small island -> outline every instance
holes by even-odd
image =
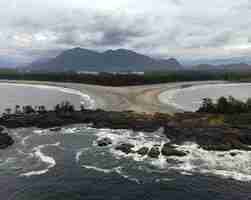
[[[81,110],[75,110],[74,106],[68,102],[63,102],[55,106],[54,110],[48,110],[43,106],[38,106],[34,107],[30,106],[16,106],[14,113],[8,108],[0,119],[0,125],[10,129],[15,128],[28,127],[49,128],[53,131],[60,130],[61,126],[84,123],[96,128],[125,129],[129,129],[135,131],[153,132],[163,128],[163,132],[171,141],[161,149],[154,147],[150,150],[144,147],[137,152],[141,155],[147,154],[152,157],[158,157],[161,151],[163,155],[185,156],[185,152],[181,152],[175,149],[174,145],[178,144],[182,144],[186,142],[195,142],[202,148],[209,151],[228,151],[234,149],[245,150],[250,151],[251,139],[251,100],[249,99],[245,102],[237,100],[232,97],[227,98],[222,97],[215,103],[210,99],[204,99],[202,104],[197,112],[190,112],[178,113],[173,115],[158,113],[152,114],[138,113],[131,111],[116,112],[114,111],[105,111],[100,109],[94,110],[85,109],[82,105]],[[10,136],[2,130],[0,138],[1,148],[5,148],[14,143]],[[115,148],[128,154],[132,152],[133,145],[129,144],[123,144]],[[108,138],[105,138],[97,143],[100,146],[106,146],[112,143]]]

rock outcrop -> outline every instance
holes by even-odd
[[[186,153],[183,152],[176,149],[168,143],[164,144],[161,151],[162,155],[167,156],[167,157],[170,156],[177,156],[179,157],[186,156]]]
[[[185,142],[196,142],[202,149],[209,150],[226,151],[234,149],[245,150],[250,150],[251,140],[251,115],[245,115],[242,120],[247,124],[238,127],[236,124],[227,123],[223,120],[228,117],[224,115],[197,113],[182,113],[171,116],[164,114],[157,113],[153,115],[149,114],[140,114],[128,111],[120,112],[97,110],[83,110],[64,113],[50,111],[43,113],[26,114],[10,115],[6,115],[0,118],[0,125],[10,128],[28,127],[51,128],[51,130],[58,130],[58,128],[53,128],[67,125],[73,124],[86,123],[91,124],[95,128],[128,129],[135,131],[152,132],[156,131],[163,127],[164,129],[163,133],[170,139],[170,144],[182,144]],[[161,150],[164,155],[184,156],[184,152],[178,152],[176,149],[169,146],[166,146]],[[159,157],[159,150],[155,147],[147,151],[146,149],[141,149],[138,153],[142,155],[148,154],[152,157]],[[123,145],[118,147],[119,150],[128,153],[132,152],[132,146],[123,144]],[[101,141],[100,146],[110,144],[110,141]],[[2,135],[5,140],[11,142],[7,135]]]
[[[116,147],[115,148],[115,149],[120,151],[126,154],[133,153],[135,152],[131,149],[135,146],[133,145],[128,143],[124,143],[122,144],[121,144]]]
[[[99,140],[98,139],[97,144],[98,146],[103,147],[107,146],[112,144],[112,140],[109,138],[103,138]]]
[[[14,141],[11,136],[8,135],[8,133],[4,132],[4,128],[2,127],[0,127],[0,149],[5,149],[10,146],[14,144]]]
[[[148,154],[149,157],[154,158],[158,158],[160,154],[159,146],[155,146],[151,148]]]
[[[145,147],[141,147],[143,148],[140,148],[137,152],[139,155],[144,156],[148,154],[149,150],[149,148]]]

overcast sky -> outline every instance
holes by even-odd
[[[126,48],[162,58],[174,57],[185,60],[207,58],[214,59],[249,55],[251,51],[251,0],[138,0],[0,0],[0,56],[13,56],[17,59],[24,60],[28,60],[44,56],[57,54],[60,50],[79,46],[85,48],[95,49],[100,51],[112,48]]]

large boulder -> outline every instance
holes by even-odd
[[[147,155],[147,154],[149,150],[149,148],[145,147],[140,148],[137,152],[139,155],[143,156]]]
[[[112,144],[112,140],[109,138],[103,138],[97,141],[97,145],[101,147],[107,146]]]
[[[4,149],[12,145],[13,143],[14,145],[14,140],[11,138],[13,137],[11,137],[6,133],[1,133],[0,136],[0,149]]]
[[[121,151],[126,154],[133,153],[135,152],[131,149],[134,148],[134,145],[128,143],[124,143],[122,144],[118,145],[120,146],[115,147],[115,149]]]
[[[160,151],[158,146],[153,146],[155,147],[152,147],[148,154],[149,157],[154,158],[158,158],[160,154]]]
[[[186,153],[183,152],[176,149],[169,144],[168,143],[164,144],[164,145],[161,151],[162,155],[167,156],[177,156],[179,157],[186,156]]]

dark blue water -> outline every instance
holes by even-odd
[[[251,183],[247,181],[239,181],[232,178],[227,178],[214,174],[212,169],[210,173],[196,172],[192,170],[176,170],[171,167],[179,164],[164,164],[163,158],[158,160],[137,157],[136,155],[126,156],[119,153],[114,150],[113,146],[101,148],[96,145],[97,138],[108,136],[116,143],[123,141],[130,142],[138,146],[144,145],[148,146],[167,141],[160,131],[152,134],[142,133],[136,133],[128,131],[97,130],[89,128],[84,125],[66,127],[56,133],[49,130],[25,129],[12,130],[11,133],[17,142],[14,146],[7,150],[1,151],[0,174],[0,193],[1,199],[8,200],[51,200],[116,199],[120,200],[157,199],[163,200],[170,199],[215,200],[234,199],[251,199]],[[244,171],[239,165],[239,173]],[[198,165],[203,168],[199,161]],[[226,166],[226,170],[231,170]]]

